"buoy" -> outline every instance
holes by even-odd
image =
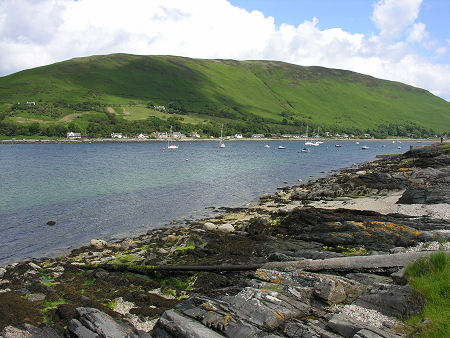
[[[166,148],[164,147],[161,149],[166,150]]]
[[[186,157],[185,161],[189,161],[188,157],[187,159]]]

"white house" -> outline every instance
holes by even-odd
[[[166,110],[165,106],[164,106],[158,105],[160,106],[155,106],[153,107],[157,110],[165,111]]]
[[[187,135],[180,133],[182,132],[173,132],[172,137],[175,138],[185,138],[186,136]]]
[[[139,134],[136,134],[136,138],[141,139],[148,139],[149,137],[149,135],[141,133],[137,133]]]
[[[33,105],[33,106],[37,104],[33,101],[27,101],[26,104],[29,105]]]
[[[200,138],[200,135],[196,132],[191,132],[190,136],[194,138]]]
[[[156,135],[156,137],[161,139],[162,138],[168,138],[168,133],[166,132],[157,132]]]
[[[81,137],[81,133],[69,132],[67,134],[67,138],[70,139],[80,139]]]
[[[242,134],[235,134],[234,138],[237,139],[242,139],[243,138]]]
[[[123,137],[122,133],[112,133],[111,136],[111,138],[119,138],[119,139],[123,138]]]
[[[254,134],[253,133],[252,138],[263,138],[266,136],[263,134]]]

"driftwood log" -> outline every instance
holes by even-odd
[[[131,272],[136,273],[145,274],[157,271],[201,271],[214,272],[237,271],[256,270],[260,268],[288,272],[297,270],[314,271],[334,270],[335,271],[349,271],[369,269],[404,267],[420,258],[430,255],[437,251],[423,251],[419,252],[401,253],[386,255],[354,256],[340,257],[320,260],[302,259],[296,261],[276,262],[271,262],[263,264],[243,265],[216,265],[212,266],[166,265],[159,266],[149,265],[143,265],[130,263],[124,264],[119,263],[111,264],[91,264],[77,265],[80,269],[91,270],[100,268],[109,271]],[[449,251],[444,252],[449,253]]]

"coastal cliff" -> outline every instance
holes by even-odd
[[[24,261],[0,269],[0,328],[2,337],[223,337],[393,337],[411,334],[411,329],[402,320],[423,310],[425,300],[414,292],[408,281],[406,266],[437,251],[449,251],[450,155],[448,146],[430,146],[345,169],[335,174],[292,187],[281,188],[274,194],[261,196],[259,204],[246,208],[221,209],[217,217],[196,221],[186,225],[149,230],[146,235],[110,243],[97,239],[91,240],[91,245],[74,250],[68,256]]]

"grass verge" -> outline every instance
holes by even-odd
[[[412,327],[411,336],[432,337],[448,337],[450,330],[450,255],[443,252],[439,252],[426,257],[422,258],[407,267],[406,274],[409,283],[418,294],[425,297],[426,303],[424,309],[420,314],[414,315],[405,322]]]

